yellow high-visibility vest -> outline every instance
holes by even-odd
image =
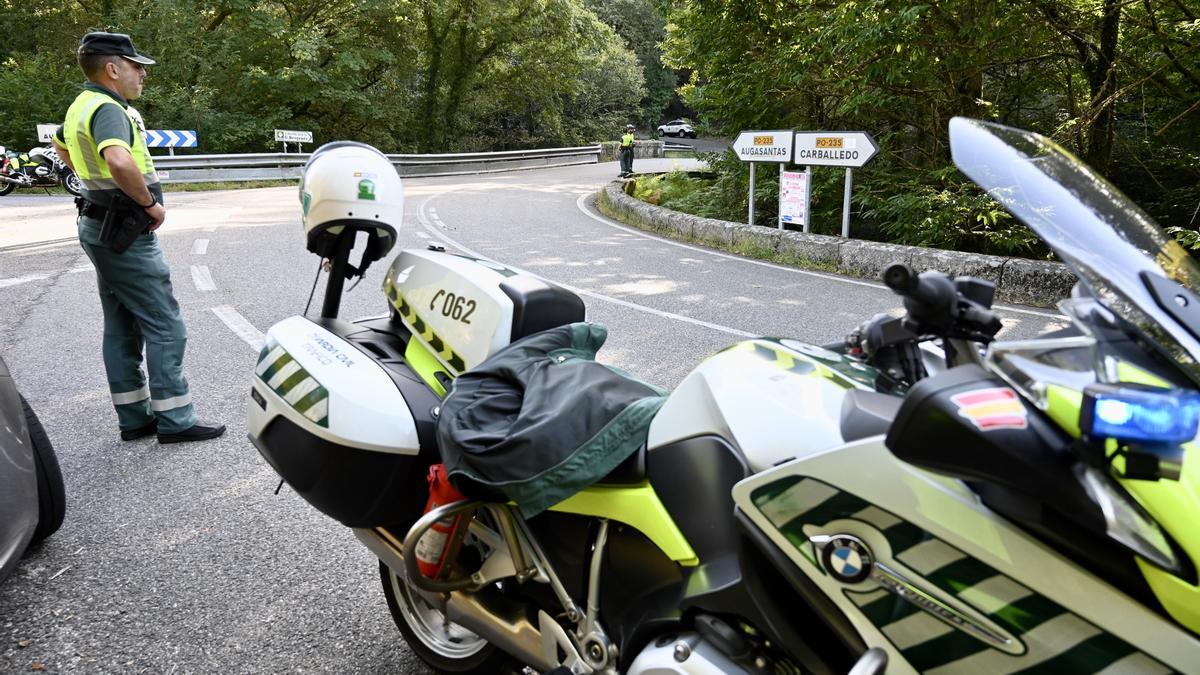
[[[91,131],[91,120],[102,105],[110,104],[119,107],[128,119],[128,114],[118,101],[105,94],[90,90],[83,90],[68,109],[62,132],[73,166],[85,189],[93,191],[119,190],[107,163],[103,160]],[[130,152],[148,187],[159,182],[145,140],[141,134],[134,132]],[[136,127],[130,117],[131,129]]]

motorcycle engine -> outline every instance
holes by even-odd
[[[751,673],[726,656],[712,644],[695,631],[661,637],[645,647],[633,662],[627,672],[628,675],[655,674],[699,675],[718,672],[728,674],[746,674]]]

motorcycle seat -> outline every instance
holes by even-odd
[[[583,301],[575,294],[559,286],[533,276],[519,274],[505,279],[500,285],[501,290],[513,301],[512,341],[552,328],[584,321],[585,309]]]
[[[853,389],[848,391],[843,400],[840,417],[840,428],[843,439],[848,442],[884,434],[889,428],[904,400],[904,398],[865,390]]]
[[[641,484],[646,478],[646,456],[647,452],[646,445],[642,444],[634,453],[597,482],[598,485],[607,486],[624,486]]]

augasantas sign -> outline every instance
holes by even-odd
[[[742,161],[755,162],[786,163],[792,161],[792,144],[794,132],[787,130],[778,130],[774,131],[742,131],[731,145],[731,149],[735,152]]]

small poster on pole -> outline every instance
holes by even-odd
[[[779,225],[780,229],[784,229],[785,224],[806,225],[808,218],[807,210],[808,180],[808,173],[799,171],[782,171],[780,183]]]

